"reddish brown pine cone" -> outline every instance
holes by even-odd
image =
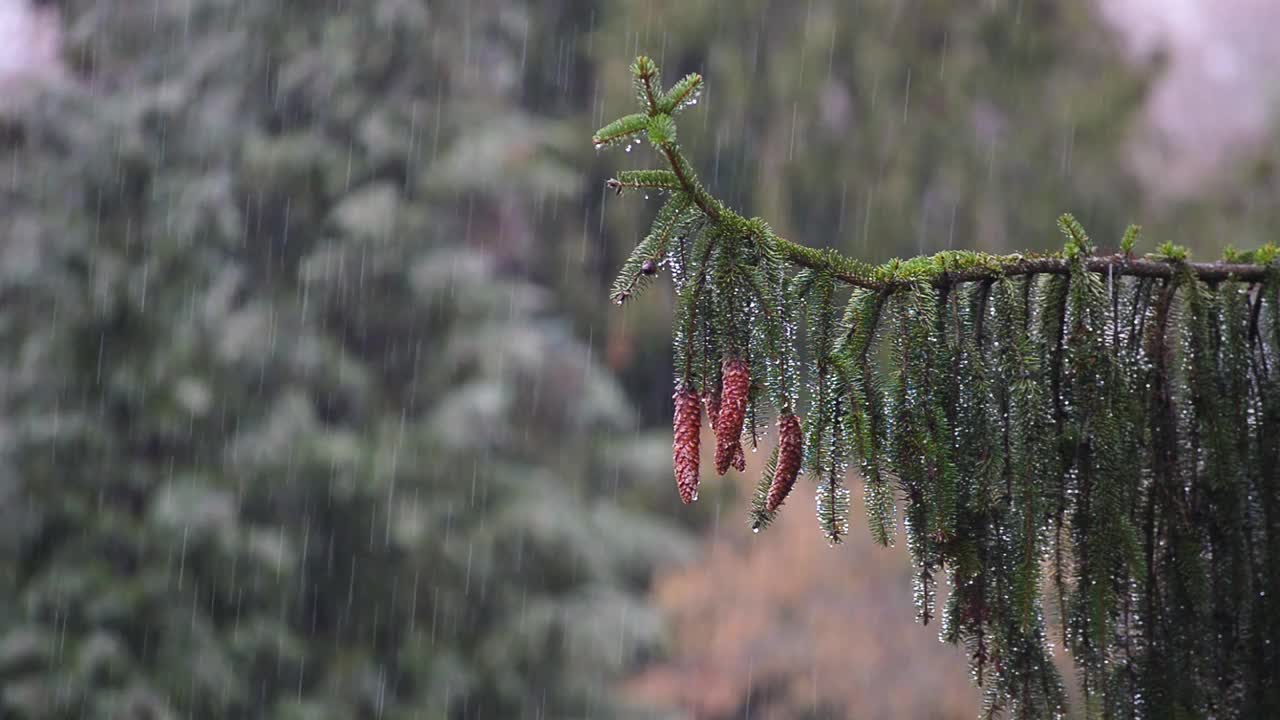
[[[781,415],[778,421],[779,431],[779,447],[775,473],[769,491],[766,504],[766,511],[773,512],[782,504],[794,485],[802,463],[802,433],[799,419],[793,414],[788,413]]]
[[[722,377],[719,412],[715,420],[717,443],[715,458],[717,473],[723,475],[731,464],[740,469],[745,468],[745,457],[741,444],[741,437],[745,416],[750,384],[750,375],[747,363],[737,358],[726,358],[722,365]]]
[[[719,389],[704,393],[704,400],[706,404],[709,422],[713,431],[715,430],[721,404],[721,398]],[[745,454],[740,441],[736,446],[731,462],[732,467],[741,472],[745,472]]]
[[[681,388],[674,396],[673,431],[673,460],[674,472],[678,490],[682,501],[687,505],[697,499],[697,490],[699,482],[699,452],[701,413],[701,403],[699,397],[687,388]]]
[[[716,424],[721,404],[721,397],[718,387],[716,390],[704,392],[704,399],[706,404],[708,417],[712,430],[716,430]]]
[[[739,472],[745,472],[746,467],[745,462],[745,452],[740,441],[736,444],[733,456],[731,460],[732,467]]]

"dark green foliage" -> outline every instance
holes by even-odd
[[[661,263],[667,259],[671,243],[683,232],[689,232],[700,217],[693,211],[689,197],[681,192],[675,192],[655,217],[651,231],[626,261],[612,287],[611,296],[614,302],[621,303],[642,291],[653,277],[642,272],[645,261]]]
[[[809,299],[807,323],[811,356],[810,376],[813,380],[810,390],[812,412],[806,427],[807,435],[804,446],[806,468],[819,485],[816,504],[819,523],[826,538],[832,544],[839,543],[848,531],[849,492],[844,483],[848,453],[847,424],[843,419],[849,412],[849,390],[843,381],[848,374],[838,372],[836,354],[837,324],[834,308],[835,278],[830,272],[821,272],[816,275]]]
[[[849,409],[844,417],[848,436],[853,444],[854,456],[858,459],[865,482],[865,504],[872,535],[880,545],[890,546],[894,535],[896,507],[892,491],[893,478],[885,457],[887,445],[888,420],[885,414],[884,392],[879,377],[878,366],[873,362],[872,349],[876,344],[879,322],[887,297],[887,293],[858,289],[853,292],[842,324],[846,334],[834,361],[843,375]]]
[[[702,79],[700,75],[692,73],[684,77],[670,88],[662,97],[659,107],[662,113],[671,114],[695,104],[701,91]]]
[[[941,375],[945,364],[944,339],[937,332],[939,325],[938,296],[928,285],[914,284],[893,298],[890,308],[893,322],[889,330],[892,362],[898,379],[889,395],[893,463],[906,504],[904,512],[908,547],[919,568],[916,578],[916,598],[920,618],[927,624],[934,615],[935,577],[941,558],[941,547],[951,539],[954,520],[954,466],[951,461],[952,445],[943,405],[946,396]]]
[[[579,230],[581,216],[538,211],[574,191],[575,124],[521,113],[519,99],[458,62],[468,52],[518,79],[525,40],[532,59],[553,16],[533,13],[513,32],[511,3],[231,3],[221,0],[145,3],[64,2],[74,76],[31,103],[5,101],[0,112],[0,151],[12,172],[0,193],[0,416],[0,716],[6,720],[228,718],[288,720],[634,717],[632,705],[609,690],[630,666],[660,649],[661,619],[644,601],[653,567],[691,554],[685,531],[633,509],[669,454],[669,439],[637,434],[635,413],[602,363],[530,275],[562,246],[523,247],[513,236],[564,238]],[[692,218],[672,207],[667,235],[654,239],[655,257]],[[529,61],[525,80],[547,86],[556,72]]]
[[[776,511],[772,512],[767,509],[767,500],[776,470],[778,457],[778,446],[775,444],[751,498],[751,508],[750,512],[753,531],[758,532],[768,526],[774,518]]]
[[[616,179],[616,186],[619,193],[623,188],[651,189],[663,191],[676,191],[680,189],[679,181],[670,170],[639,170],[637,171],[624,171],[619,173]]]
[[[842,479],[850,461],[864,474],[870,530],[880,544],[892,541],[896,500],[902,503],[921,620],[932,620],[940,574],[953,589],[942,612],[942,637],[968,648],[987,714],[1039,719],[1066,713],[1066,691],[1050,657],[1050,617],[1056,617],[1075,664],[1086,717],[1268,717],[1280,712],[1277,598],[1280,557],[1280,278],[1273,247],[1228,256],[1229,263],[1191,264],[1186,249],[1166,242],[1151,256],[1135,257],[1138,227],[1126,230],[1119,254],[1099,256],[1080,223],[1067,214],[1058,219],[1066,244],[1060,252],[1035,256],[950,252],[873,266],[789,242],[758,221],[744,219],[707,194],[680,153],[661,95],[647,86],[658,74],[651,61],[637,60],[637,86],[660,130],[649,135],[702,224],[668,251],[680,297],[675,330],[677,382],[706,384],[714,380],[695,359],[748,349],[764,398],[780,413],[799,412],[797,345],[805,345],[805,469],[818,485],[817,513],[823,532],[833,544],[845,533],[848,503]],[[751,520],[758,531],[773,519],[764,506],[777,452],[755,493]],[[840,323],[835,321],[838,295],[851,288]],[[655,251],[646,240],[626,266]],[[803,308],[804,335],[792,319]]]
[[[649,126],[649,117],[639,113],[626,116],[618,119],[597,131],[592,140],[594,145],[599,148],[617,144],[624,144],[630,142],[633,137],[647,130]]]

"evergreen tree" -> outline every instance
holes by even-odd
[[[866,506],[874,536],[892,543],[899,497],[916,574],[916,610],[925,624],[940,616],[943,638],[967,646],[990,714],[1043,718],[1065,712],[1066,693],[1049,655],[1052,612],[1078,667],[1085,715],[1101,717],[1266,717],[1280,712],[1278,664],[1280,556],[1280,264],[1273,244],[1212,263],[1192,263],[1185,249],[1165,242],[1151,255],[1136,255],[1139,229],[1131,226],[1116,253],[1100,253],[1073,216],[1059,218],[1066,245],[1058,253],[996,255],[959,250],[874,265],[786,241],[759,218],[744,218],[707,191],[679,147],[675,115],[698,100],[703,78],[692,73],[666,88],[653,61],[642,56],[630,68],[640,111],[606,124],[592,138],[598,148],[648,142],[663,161],[662,169],[621,171],[608,184],[618,195],[635,189],[665,197],[651,230],[625,262],[610,295],[619,304],[637,295],[659,269],[672,278],[677,298],[673,329],[676,402],[674,455],[682,499],[697,498],[697,399],[705,397],[716,429],[722,433],[730,366],[745,365],[750,376],[742,437],[719,437],[716,444],[756,443],[767,415],[776,412],[779,440],[756,495],[752,523],[767,526],[803,468],[816,484],[819,528],[835,544],[846,529],[845,464],[856,462],[867,480]],[[944,608],[934,602],[940,572],[954,589]]]
[[[0,193],[0,718],[35,719],[627,717],[640,712],[612,692],[612,681],[658,646],[662,622],[644,600],[652,567],[690,553],[688,533],[644,511],[642,448],[622,451],[620,434],[635,445],[634,412],[611,377],[526,270],[534,259],[526,238],[578,224],[534,211],[576,187],[576,173],[560,158],[573,130],[551,119],[520,114],[510,71],[520,67],[522,18],[470,3],[432,5],[386,0],[341,5],[283,2],[104,3],[68,2],[74,80],[0,116],[0,145],[9,177]],[[454,61],[465,51],[483,54],[488,73]]]

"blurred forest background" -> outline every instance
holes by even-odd
[[[619,166],[652,165],[646,151],[596,156],[588,136],[632,103],[627,66],[639,51],[654,56],[671,77],[700,70],[710,89],[681,126],[681,140],[717,194],[793,239],[877,261],[950,247],[1005,251],[1056,247],[1055,215],[1073,210],[1104,246],[1131,220],[1204,256],[1278,239],[1280,179],[1274,6],[1248,0],[1109,0],[1095,4],[1039,0],[685,1],[345,0],[0,0],[0,718],[180,718],[967,718],[977,711],[962,655],[913,622],[906,555],[874,549],[857,526],[847,547],[827,549],[801,494],[771,531],[753,537],[744,521],[750,478],[709,479],[696,506],[680,507],[670,474],[669,300],[661,289],[622,310],[605,302],[610,277],[656,208],[637,197],[611,201],[602,181]]]

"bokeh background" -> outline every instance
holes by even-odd
[[[1280,214],[1280,6],[1268,0],[895,0],[705,1],[493,0],[0,0],[0,718],[176,718],[969,718],[977,711],[963,655],[914,622],[904,551],[873,548],[857,520],[847,546],[826,547],[802,487],[776,526],[752,536],[744,519],[751,477],[707,478],[698,504],[681,507],[670,475],[669,284],[620,310],[605,301],[612,272],[643,233],[657,201],[611,197],[602,183],[615,168],[653,165],[648,152],[595,154],[590,131],[633,107],[627,67],[637,52],[654,56],[672,80],[692,70],[707,76],[707,93],[682,119],[681,140],[716,194],[796,240],[876,261],[952,247],[1004,251],[1056,247],[1054,216],[1073,210],[1102,246],[1114,245],[1127,222],[1144,223],[1148,245],[1171,239],[1206,257],[1275,240]]]

